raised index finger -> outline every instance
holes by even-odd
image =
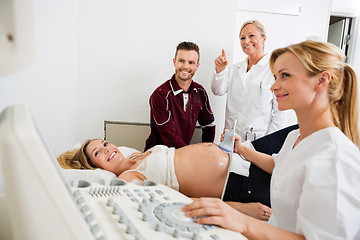
[[[226,50],[222,49],[222,55],[226,60],[226,56],[225,51]]]

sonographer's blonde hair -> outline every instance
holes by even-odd
[[[322,72],[327,71],[331,74],[331,80],[328,86],[328,91],[330,108],[333,118],[334,124],[351,140],[360,148],[359,137],[358,116],[357,83],[357,78],[355,72],[348,64],[344,63],[345,56],[342,50],[332,44],[308,40],[300,43],[291,45],[287,47],[274,50],[271,55],[270,60],[270,67],[273,72],[274,63],[275,63],[278,57],[287,52],[293,53],[304,66],[307,69],[310,76],[314,76]]]

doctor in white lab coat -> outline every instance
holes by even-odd
[[[240,135],[243,141],[247,140],[252,141],[270,133],[274,132],[285,127],[285,113],[278,110],[276,99],[270,88],[274,82],[274,78],[269,67],[269,55],[264,54],[264,43],[266,39],[264,28],[261,23],[256,20],[252,20],[244,23],[241,28],[239,37],[243,52],[249,56],[245,60],[229,67],[224,49],[221,54],[215,61],[215,71],[212,81],[212,92],[216,95],[223,95],[227,93],[225,124],[225,129],[232,129],[235,121],[237,119],[236,133]]]

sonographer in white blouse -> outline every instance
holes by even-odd
[[[272,174],[270,191],[271,199],[272,213],[268,223],[257,220],[235,211],[218,199],[212,198],[202,198],[182,208],[188,217],[207,216],[197,218],[196,222],[206,224],[215,224],[241,233],[249,239],[325,239],[329,240],[344,239],[360,239],[360,163],[357,91],[357,79],[354,70],[348,65],[344,63],[344,53],[334,45],[327,43],[309,40],[273,51],[270,60],[270,67],[275,76],[275,82],[271,88],[277,97],[278,105],[280,110],[293,109],[296,113],[299,124],[299,129],[290,132],[278,154],[270,156],[250,149],[242,145],[239,136],[235,137],[235,151],[243,156],[255,165]]]

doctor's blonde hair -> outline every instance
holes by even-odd
[[[331,74],[331,80],[328,86],[329,104],[333,119],[334,124],[351,140],[360,148],[359,137],[358,116],[357,83],[357,78],[355,72],[348,64],[344,63],[345,56],[342,50],[332,44],[308,40],[300,43],[291,45],[287,47],[274,50],[271,55],[270,60],[270,67],[273,72],[274,64],[278,57],[287,52],[293,53],[304,66],[307,70],[310,76],[314,76],[322,72],[327,71]]]
[[[259,31],[261,35],[262,36],[266,36],[266,34],[264,26],[257,20],[249,20],[245,22],[244,22],[241,27],[240,29],[240,33],[239,33],[240,35],[245,26],[247,26],[249,24],[254,24],[257,28]]]

